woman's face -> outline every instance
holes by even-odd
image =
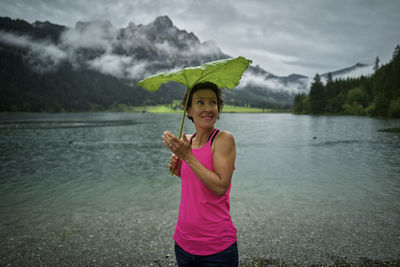
[[[194,122],[196,126],[207,128],[213,127],[219,115],[218,111],[217,98],[215,92],[209,89],[200,89],[193,94],[192,99],[191,107],[188,108],[188,115],[192,117]]]

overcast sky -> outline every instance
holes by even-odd
[[[77,21],[108,20],[117,28],[126,27],[130,21],[139,24],[148,24],[160,15],[168,15],[177,27],[196,34],[201,41],[214,40],[224,53],[233,56],[241,55],[253,60],[254,65],[258,64],[267,71],[282,76],[297,73],[312,77],[317,73],[324,73],[350,66],[358,62],[372,64],[378,55],[384,64],[391,59],[395,46],[400,43],[400,0],[300,0],[255,0],[251,1],[235,0],[228,1],[208,0],[58,0],[0,0],[0,15],[24,19],[31,23],[37,20],[73,27]]]

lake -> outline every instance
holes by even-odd
[[[170,154],[162,142],[161,135],[165,129],[177,133],[181,115],[173,114],[108,113],[70,113],[64,114],[0,114],[0,265],[30,266],[35,265],[68,266],[106,265],[163,266],[175,264],[172,235],[175,227],[180,196],[180,179],[169,175],[167,164]],[[359,263],[364,257],[382,261],[400,259],[400,134],[377,131],[386,128],[400,127],[400,120],[349,116],[317,116],[282,114],[222,114],[216,127],[233,133],[237,147],[236,170],[232,179],[231,202],[231,214],[238,231],[240,261],[244,262],[257,258],[270,258],[282,262],[304,266],[312,264]],[[186,119],[184,132],[193,133],[193,124]]]

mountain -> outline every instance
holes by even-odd
[[[357,63],[358,64],[338,70],[330,72],[332,74],[332,78],[335,79],[339,79],[356,78],[361,76],[365,76],[366,77],[370,76],[374,73],[372,65]],[[323,78],[327,79],[329,74],[330,73],[325,73],[321,75],[321,78]]]
[[[154,73],[174,70],[190,66],[196,66],[207,62],[232,57],[223,52],[213,41],[201,42],[194,33],[177,28],[168,16],[160,16],[147,25],[130,23],[124,28],[117,29],[108,21],[77,22],[74,28],[37,21],[31,24],[23,20],[0,17],[0,111],[51,111],[104,110],[119,104],[134,105],[165,104],[181,98],[185,90],[183,86],[170,82],[155,93],[149,93],[137,85],[138,81]],[[308,77],[298,74],[280,77],[266,71],[257,65],[252,65],[244,74],[239,86],[231,90],[223,90],[226,104],[253,106],[265,108],[291,108],[295,94],[308,92],[310,81]]]

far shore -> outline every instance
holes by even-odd
[[[170,114],[182,114],[183,109],[180,106],[168,104],[164,105],[135,106],[130,106],[123,104],[118,104],[106,110],[97,109],[82,111],[53,110],[31,111],[6,111],[0,112],[0,114],[4,114],[31,113],[84,113],[107,112],[122,112],[145,113]],[[290,113],[293,111],[289,109],[279,109],[259,108],[242,106],[224,105],[223,108],[222,113]]]
[[[178,113],[178,114],[182,113],[182,109],[179,105],[175,104],[144,106],[129,106],[120,104],[107,111],[120,112],[131,112],[154,113]],[[242,106],[224,105],[221,113],[287,113],[292,111],[290,110],[283,110],[264,108],[258,108],[247,106]]]

